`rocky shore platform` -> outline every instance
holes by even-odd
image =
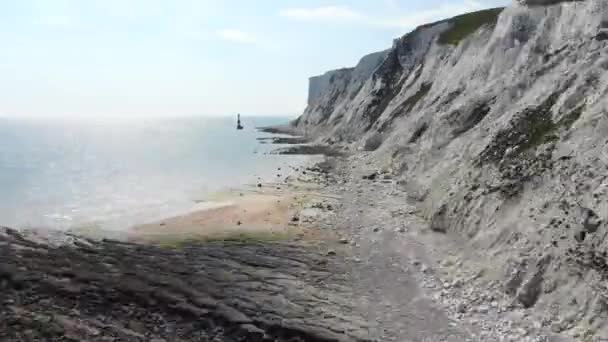
[[[429,230],[427,221],[405,200],[407,196],[390,171],[378,167],[363,153],[327,157],[322,163],[298,170],[281,187],[281,191],[299,194],[291,200],[301,206],[296,214],[289,210],[289,228],[317,233],[280,235],[270,238],[256,234],[241,234],[219,238],[173,240],[169,243],[98,240],[77,236],[65,236],[60,239],[44,239],[6,228],[0,230],[0,341],[321,341],[448,341],[568,341],[550,331],[487,274],[483,256],[465,250],[458,240]],[[277,189],[265,184],[262,189]],[[172,227],[174,223],[167,221],[165,227]]]
[[[351,293],[345,282],[345,263],[338,257],[328,258],[316,246],[285,242],[225,241],[184,244],[178,247],[167,248],[110,241],[92,241],[76,237],[69,245],[54,246],[32,242],[13,230],[3,229],[0,235],[0,304],[0,341],[298,341],[365,341],[365,322],[351,307]]]

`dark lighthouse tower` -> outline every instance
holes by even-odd
[[[243,128],[242,124],[241,126],[240,114],[237,114],[237,130],[242,130]]]

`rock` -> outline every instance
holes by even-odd
[[[485,314],[488,313],[489,309],[490,308],[486,305],[481,305],[477,307],[476,310],[479,313]]]
[[[301,219],[297,216],[293,216],[291,221],[294,222],[299,222],[300,220]]]
[[[346,238],[342,238],[338,241],[342,244],[348,244],[349,242],[350,241]]]
[[[430,229],[435,232],[446,233],[448,229],[449,225],[447,214],[448,209],[446,204],[443,204],[436,213],[432,216],[430,224]]]
[[[550,325],[550,330],[555,333],[561,333],[564,329],[560,323],[554,323]]]
[[[261,188],[263,186],[261,185],[263,184],[259,183],[258,182],[257,187]]]
[[[587,233],[595,233],[598,229],[598,228],[602,223],[602,221],[596,213],[590,209],[586,209],[585,211],[584,228]]]
[[[383,140],[383,138],[382,134],[376,132],[372,134],[364,141],[363,150],[368,151],[374,151],[379,148],[382,144]]]
[[[335,250],[331,249],[327,251],[326,255],[331,256],[335,256],[337,254]]]
[[[551,255],[548,254],[539,260],[536,265],[534,271],[532,275],[528,281],[523,284],[517,295],[518,300],[525,308],[529,308],[535,305],[542,292],[542,285],[545,272],[552,259]]]
[[[244,324],[239,327],[239,328],[241,336],[247,340],[245,341],[258,342],[262,342],[264,341],[266,336],[265,331],[252,324]]]
[[[368,175],[365,175],[361,178],[363,179],[370,180],[374,180],[379,176],[378,172],[374,172]]]
[[[364,318],[353,305],[351,285],[343,277],[350,270],[343,260],[333,263],[323,253],[309,246],[287,242],[229,241],[181,242],[179,248],[142,245],[106,240],[64,244],[59,248],[26,240],[20,233],[6,233],[0,229],[0,340],[20,342],[72,340],[77,341],[255,341],[364,341],[367,329]],[[285,325],[272,323],[276,317],[293,319],[294,324]],[[318,312],[335,312],[336,307],[345,310],[337,315],[319,316]],[[326,255],[337,255],[331,249]],[[276,301],[277,294],[285,299]]]
[[[135,332],[140,333],[142,334],[146,332],[147,330],[146,326],[140,322],[135,320],[132,320],[128,322],[127,327]]]
[[[459,288],[463,286],[464,285],[464,281],[461,279],[457,279],[452,282],[451,287],[455,288]]]

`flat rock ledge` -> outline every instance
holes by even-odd
[[[94,241],[78,238],[68,245],[54,246],[33,241],[14,230],[0,228],[0,341],[309,341],[368,341],[365,319],[355,316],[352,306],[353,296],[344,268],[346,264],[337,254],[330,257],[319,246],[285,242],[277,243],[233,241],[184,244],[178,247],[162,247],[131,244],[114,241]]]

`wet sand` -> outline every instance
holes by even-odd
[[[266,185],[266,189],[252,191],[247,189],[229,191],[214,195],[212,201],[201,203],[204,208],[187,214],[165,219],[158,222],[134,226],[128,239],[133,242],[148,243],[168,243],[192,239],[197,240],[240,239],[273,240],[292,238],[315,238],[317,235],[314,228],[301,222],[300,215],[307,198],[311,197],[310,192],[276,191],[276,186]]]

